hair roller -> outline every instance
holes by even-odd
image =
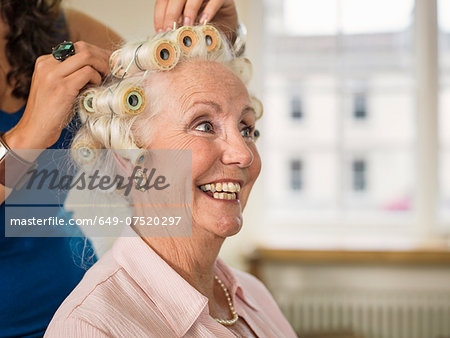
[[[85,166],[94,163],[99,156],[99,149],[103,148],[100,143],[93,138],[90,134],[87,129],[82,129],[76,136],[72,145],[71,150],[72,157],[75,161],[75,162],[81,166]]]
[[[244,58],[237,58],[232,60],[230,64],[232,71],[240,78],[242,82],[247,85],[251,79],[253,73],[253,69],[251,61],[247,58],[243,57]]]
[[[153,51],[150,59],[152,67],[147,68],[154,68],[162,70],[169,70],[175,67],[179,60],[180,54],[180,49],[178,45],[171,41],[166,39],[154,41],[149,48]]]
[[[79,115],[83,123],[84,122],[85,122],[88,116],[90,116],[95,113],[95,108],[96,104],[95,103],[97,95],[101,92],[101,90],[97,88],[86,89],[83,93],[80,94],[79,99]]]
[[[138,115],[144,111],[146,104],[145,94],[142,88],[136,86],[136,82],[125,80],[116,85],[111,86],[101,91],[94,102],[95,111],[102,114],[111,114],[111,112],[118,115]]]
[[[256,114],[256,120],[260,119],[263,115],[263,110],[264,110],[262,102],[257,98],[255,96],[251,96],[251,98],[252,104]]]
[[[115,77],[121,78],[125,73],[125,69],[123,68],[121,56],[121,49],[118,49],[112,53],[109,59],[109,63],[111,74]]]
[[[198,42],[199,38],[196,31],[193,27],[187,26],[183,26],[177,30],[177,40],[178,44],[180,47],[181,51],[185,54],[189,54],[194,47],[195,47]]]
[[[116,94],[117,96],[115,99],[120,102],[115,103],[121,108],[117,112],[121,112],[130,115],[138,115],[144,110],[146,101],[144,92],[141,88],[137,87],[122,88],[124,89],[122,91]]]
[[[205,26],[200,26],[200,29],[203,34],[203,38],[204,37],[207,50],[210,52],[216,51],[220,49],[222,44],[221,37],[218,31],[215,27],[208,25],[203,25]]]

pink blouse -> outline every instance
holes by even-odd
[[[139,237],[119,237],[113,246],[86,274],[81,282],[62,304],[54,316],[44,337],[232,337],[236,336],[209,315],[208,299],[195,289],[176,272]],[[249,274],[230,268],[219,257],[216,261],[215,272],[229,290],[236,311],[259,337],[296,337],[295,333],[280,311],[273,298],[261,282]]]

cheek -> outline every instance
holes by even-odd
[[[200,139],[196,138],[191,144],[192,156],[192,170],[194,180],[195,177],[203,174],[210,169],[212,169],[217,162],[219,152],[218,152],[214,142],[210,142],[204,139]]]
[[[250,179],[253,183],[255,182],[259,175],[261,170],[262,164],[261,158],[255,144],[253,143],[250,147],[254,157],[253,160],[252,164],[249,169],[249,173]]]

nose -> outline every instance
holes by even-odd
[[[254,155],[245,140],[242,136],[238,130],[231,135],[228,135],[227,139],[224,142],[224,150],[222,156],[222,162],[225,164],[234,164],[241,168],[245,168],[250,166],[254,159]]]

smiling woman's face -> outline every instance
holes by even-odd
[[[159,99],[160,112],[151,120],[153,131],[149,147],[155,149],[190,149],[192,153],[193,215],[193,225],[222,237],[234,235],[239,231],[242,225],[242,212],[252,187],[261,170],[261,161],[255,145],[253,135],[255,123],[255,114],[246,87],[230,70],[215,62],[195,61],[180,65],[172,72],[155,74],[150,82],[150,99]]]

